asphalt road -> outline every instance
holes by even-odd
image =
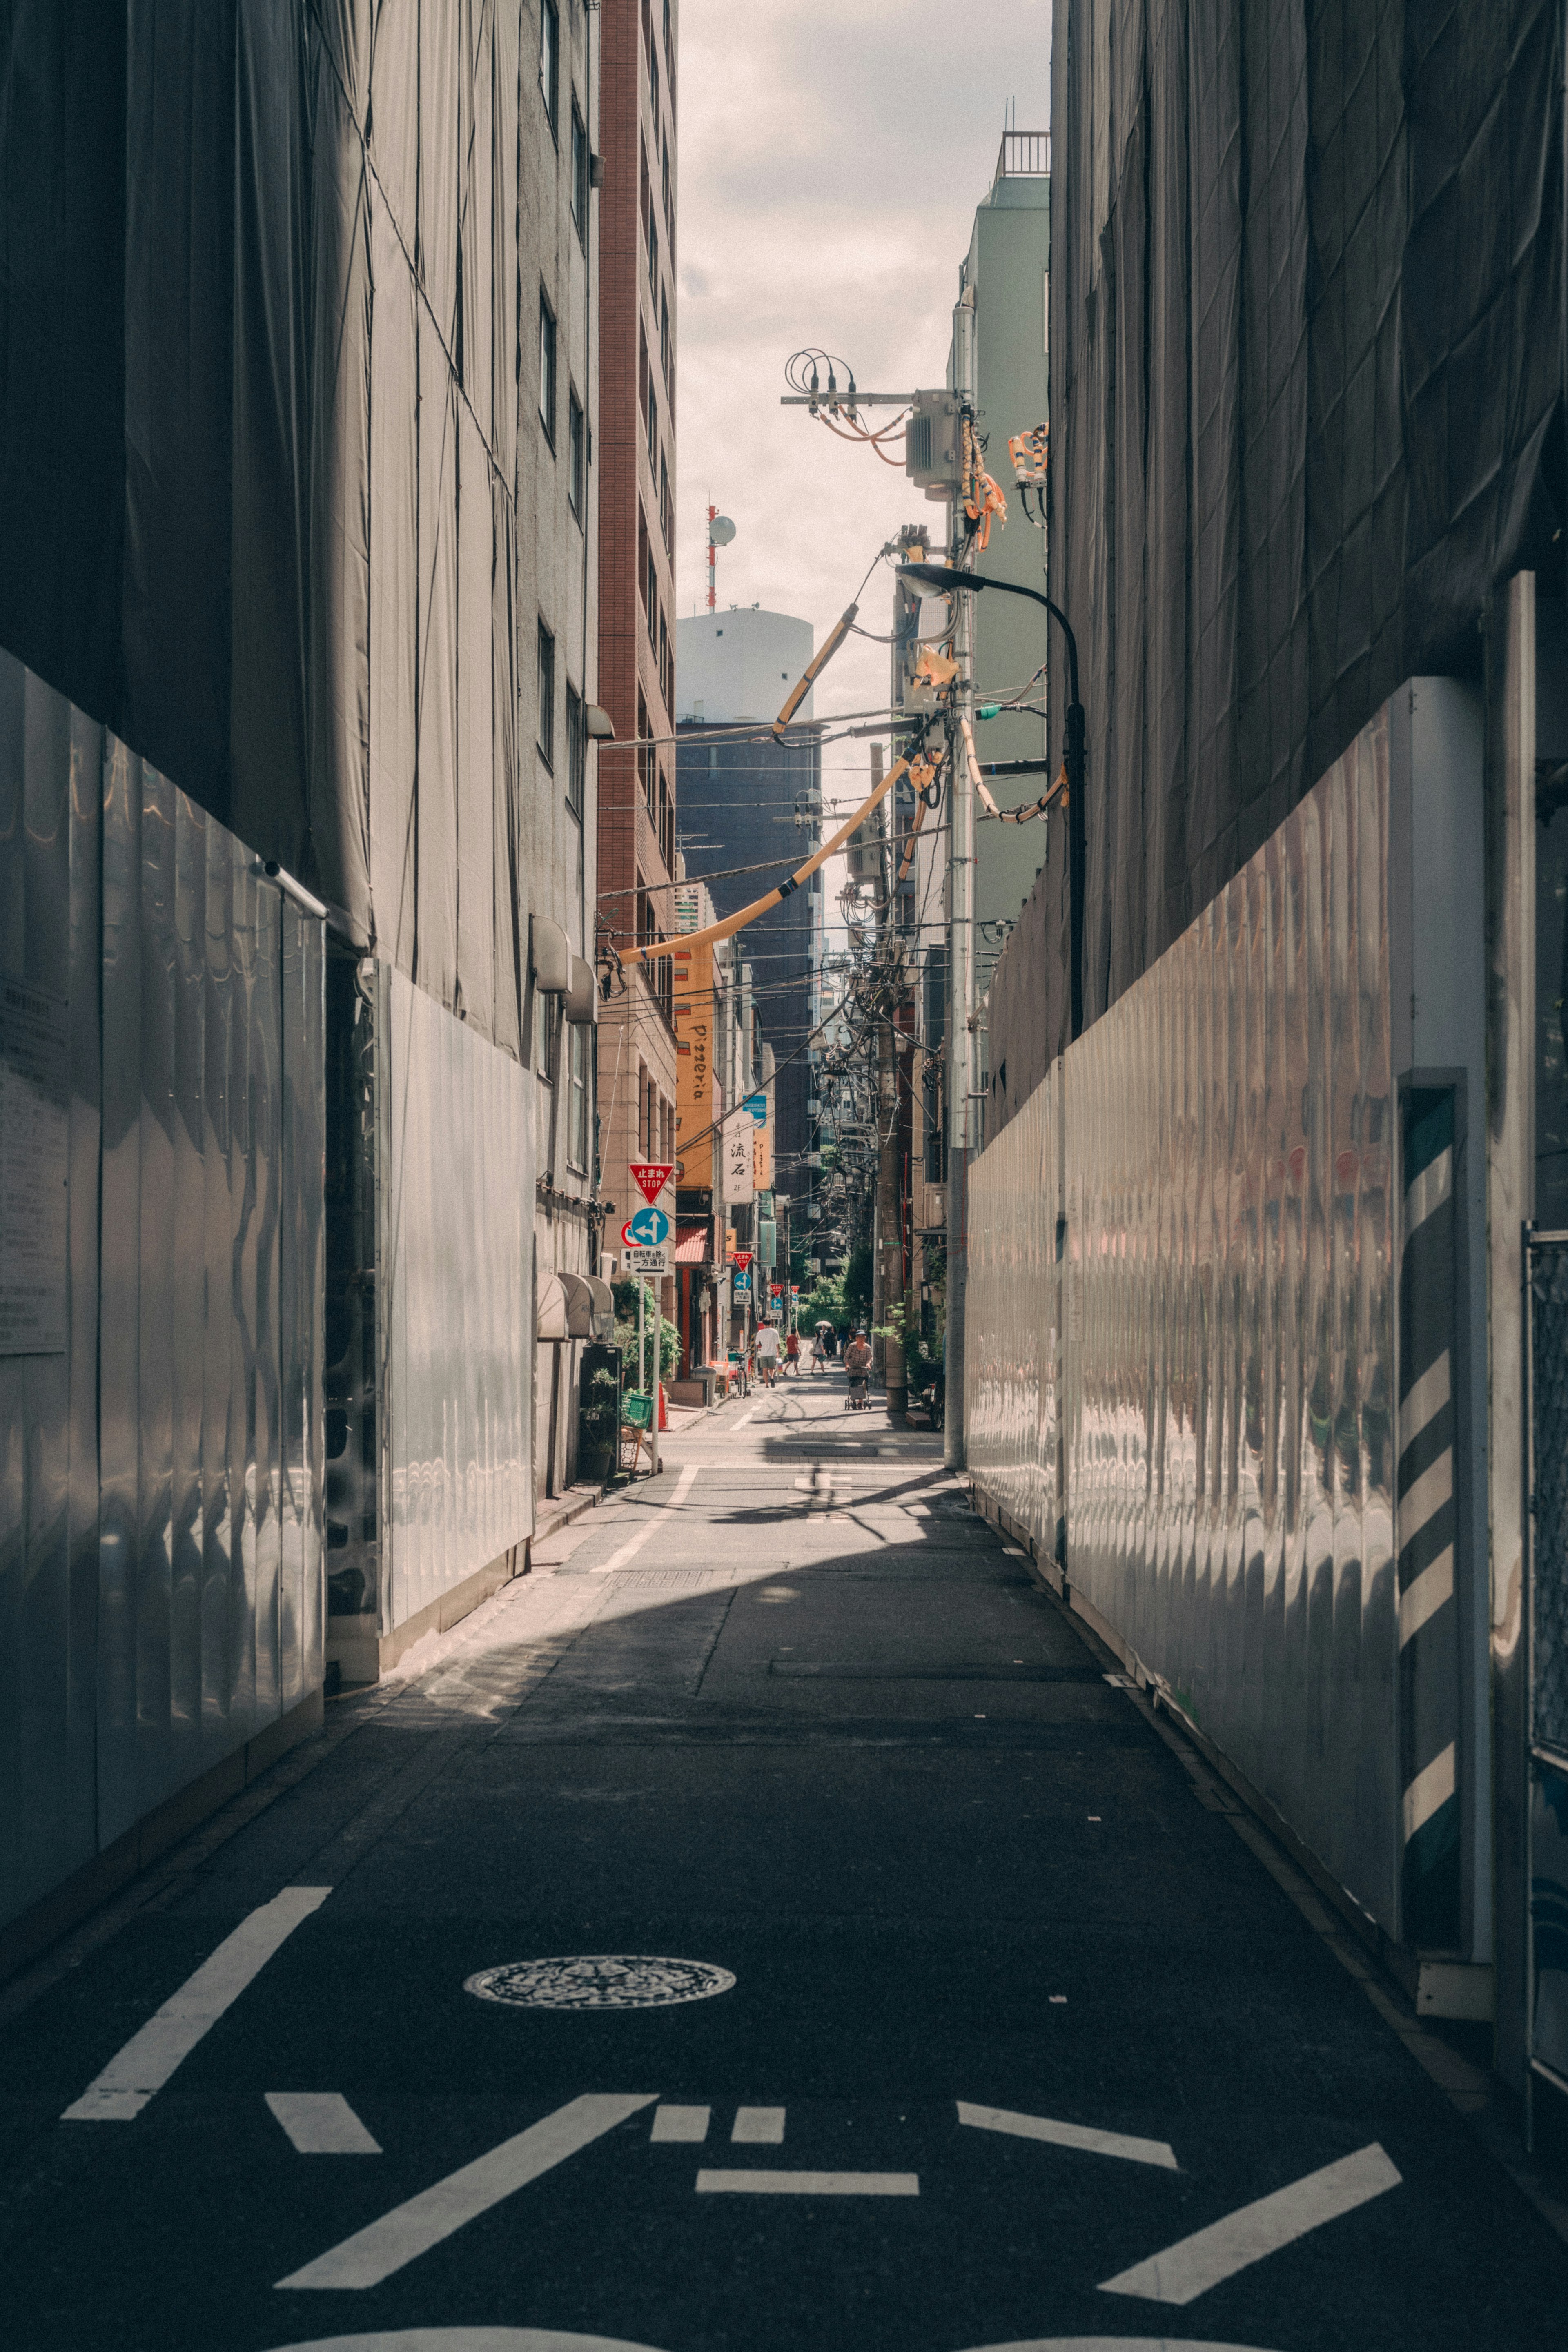
[[[843,1412],[842,1374],[784,1384],[680,1432],[660,1478],[592,1513],[447,1642],[428,1671],[330,1707],[326,1734],[188,1848],[146,1899],[92,1928],[0,2011],[0,2337],[10,2351],[244,2352],[326,2343],[459,2352],[960,2352],[994,2346],[1215,2344],[1291,2352],[1519,2352],[1568,2336],[1568,2254],[1094,1648],[943,1474],[939,1442]],[[467,1989],[492,1970],[521,2002]]]

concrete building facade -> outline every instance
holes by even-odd
[[[1043,590],[1046,550],[1043,533],[1032,526],[1015,488],[1008,439],[1047,421],[1049,383],[1047,303],[1050,254],[1049,135],[1009,132],[1003,137],[992,186],[976,209],[970,246],[962,266],[947,383],[971,393],[987,444],[984,464],[1009,500],[1005,526],[993,523],[988,546],[974,557],[974,569]],[[984,761],[1040,759],[1046,751],[1045,690],[1046,614],[1016,595],[973,599],[973,672],[980,708],[1017,697],[1031,707],[975,722],[977,750]],[[996,955],[1031,888],[1047,844],[1044,827],[1004,825],[992,821],[976,824],[973,878],[977,986],[984,992]],[[1048,780],[1039,777],[996,782],[994,795],[1004,808],[1037,798]]]

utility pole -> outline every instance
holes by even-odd
[[[960,676],[947,723],[950,814],[949,897],[951,997],[949,1017],[947,1231],[944,1461],[948,1467],[962,1468],[966,1460],[964,1401],[965,1300],[967,1271],[967,1170],[973,1128],[973,1052],[970,1023],[973,1003],[973,802],[960,723],[973,700],[973,598],[956,597],[954,651]],[[954,310],[955,390],[971,407],[974,399],[973,291],[966,290]],[[954,561],[960,553],[957,495],[948,509],[953,524],[951,544]]]
[[[875,1211],[875,1277],[879,1297],[879,1321],[889,1326],[893,1307],[904,1303],[902,1274],[902,1206],[899,1163],[900,1128],[898,1092],[897,1034],[892,1020],[885,1013],[878,1021],[876,1116],[879,1143]],[[889,1412],[902,1412],[907,1400],[907,1377],[902,1342],[889,1332],[884,1345],[883,1374]]]

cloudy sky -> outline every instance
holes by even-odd
[[[719,555],[719,603],[760,604],[812,620],[819,639],[852,596],[875,551],[904,521],[940,518],[902,476],[780,402],[787,357],[807,343],[845,354],[866,389],[899,391],[943,382],[959,265],[968,247],[974,205],[988,188],[1010,101],[1020,131],[1047,128],[1049,0],[968,0],[963,10],[910,0],[680,0],[677,609],[687,615],[705,598],[705,513],[710,499],[736,522],[737,539]],[[851,638],[816,692],[817,715],[869,706],[887,696],[887,649]],[[873,581],[861,618],[871,628],[889,627],[888,597]]]

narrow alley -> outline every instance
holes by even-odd
[[[413,1670],[329,1706],[326,1725],[4,1995],[1,2211],[11,2352],[375,2346],[473,2352],[948,2352],[998,2346],[1511,2348],[1552,2342],[1568,2255],[1485,2144],[1484,2066],[1400,2015],[1310,1888],[942,1468],[940,1440],[847,1412],[837,1369],[692,1418],[669,1438],[663,1472],[585,1515]]]

